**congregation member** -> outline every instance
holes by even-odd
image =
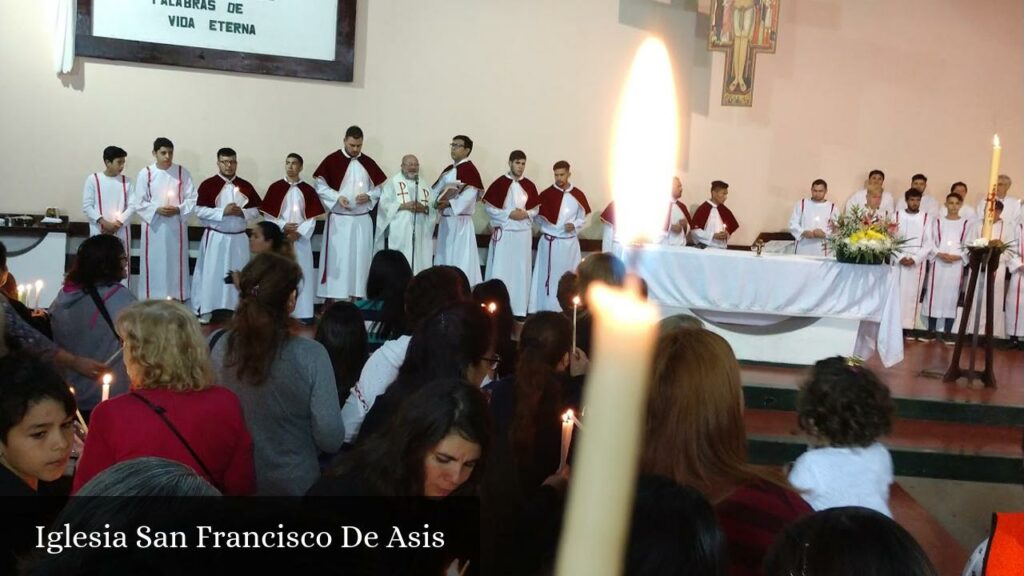
[[[672,246],[686,246],[692,218],[686,204],[682,201],[683,187],[680,177],[673,177],[671,192],[672,198],[665,230],[666,235],[661,243]]]
[[[957,195],[961,200],[961,207],[959,212],[959,216],[969,221],[984,217],[984,203],[980,211],[977,211],[967,202],[968,190],[967,184],[958,181],[951,185],[950,192]],[[947,217],[947,209],[944,203],[940,210],[940,217]]]
[[[487,310],[493,318],[495,331],[495,350],[499,360],[497,366],[487,383],[494,379],[505,377],[514,371],[517,359],[516,342],[517,323],[513,314],[508,290],[501,280],[494,279],[485,281],[473,287],[472,294],[473,300]]]
[[[482,281],[473,219],[476,203],[484,189],[479,172],[469,157],[473,149],[473,142],[468,136],[458,135],[452,138],[450,146],[451,163],[446,167],[432,186],[436,209],[441,213],[437,237],[435,264],[455,266],[465,273],[472,287]]]
[[[405,296],[405,306],[407,325],[401,337],[386,342],[369,357],[359,378],[343,408],[342,413],[347,443],[353,443],[360,431],[364,419],[378,397],[394,382],[405,359],[412,333],[416,331],[424,320],[432,316],[439,310],[452,304],[471,300],[471,290],[464,273],[452,266],[433,266],[416,275],[409,284]]]
[[[173,162],[174,148],[172,141],[164,137],[159,137],[154,141],[153,150],[154,163],[142,169],[138,174],[132,207],[143,221],[140,250],[139,285],[135,294],[141,299],[162,299],[169,298],[183,302],[189,299],[191,287],[189,280],[189,244],[187,230],[187,222],[196,207],[197,195],[190,172],[182,166]]]
[[[212,333],[210,338],[211,360],[219,382],[238,396],[252,439],[257,493],[266,496],[295,496],[304,494],[319,478],[319,452],[333,453],[342,446],[344,432],[333,368],[326,349],[315,340],[292,335],[288,320],[296,302],[302,271],[295,262],[274,254],[262,254],[255,257],[241,272],[238,286],[240,302],[229,329]]]
[[[901,310],[902,326],[905,332],[917,329],[921,316],[922,293],[927,276],[927,267],[934,246],[931,236],[936,218],[933,214],[922,210],[922,192],[916,188],[910,188],[905,192],[903,201],[904,207],[896,212],[897,236],[906,240],[897,254],[900,279]]]
[[[939,320],[943,319],[942,338],[949,345],[953,345],[953,339],[951,334],[958,311],[958,304],[965,266],[968,261],[968,252],[965,245],[969,238],[971,223],[959,214],[962,203],[961,197],[952,191],[946,198],[945,205],[947,215],[936,220],[932,230],[932,240],[934,244],[930,278],[924,301],[928,325],[927,341],[935,339]]]
[[[400,251],[387,249],[377,252],[374,256],[370,267],[366,290],[367,297],[355,303],[362,314],[369,337],[369,342],[374,350],[387,341],[397,339],[405,333],[407,325],[405,307],[405,295],[407,288],[413,277],[409,263]]]
[[[975,548],[962,572],[963,576],[1014,576],[1024,571],[1024,556],[1020,554],[1024,531],[1024,512],[997,512],[993,514],[989,536]],[[1024,435],[1022,435],[1021,447],[1024,452]]]
[[[343,407],[358,379],[367,359],[368,353],[368,337],[363,317],[356,305],[350,302],[338,301],[327,306],[319,320],[314,337],[327,351],[333,371],[335,384],[338,391],[339,408]]]
[[[1017,242],[1017,248],[1012,252],[1007,260],[1007,272],[1009,276],[1007,296],[1005,303],[1005,320],[1006,332],[1012,345],[1023,350],[1022,338],[1024,334],[1024,281],[1024,252],[1021,248],[1021,244],[1024,240],[1024,222],[1019,222],[1014,227],[1013,241]]]
[[[888,387],[869,369],[857,359],[836,356],[819,361],[815,364],[810,378],[799,389],[797,404],[799,428],[812,438],[813,447],[802,454],[793,465],[789,473],[789,481],[814,510],[848,506],[858,506],[870,508],[890,517],[889,496],[894,477],[892,456],[879,439],[891,432],[895,409]]]
[[[228,389],[214,385],[208,350],[195,317],[180,303],[163,300],[135,302],[117,317],[117,330],[124,340],[124,359],[131,382],[131,392],[101,403],[93,410],[88,433],[73,483],[74,493],[104,470],[120,462],[147,456],[166,458],[189,466],[226,495],[252,495],[256,487],[252,453],[253,444],[238,398]]]
[[[826,200],[828,188],[827,182],[819,178],[812,183],[811,190],[811,197],[802,199],[795,204],[789,220],[789,230],[796,240],[796,254],[819,256],[824,256],[828,254],[826,239],[832,218],[835,213],[835,203]]]
[[[433,231],[437,220],[437,212],[431,201],[431,188],[420,183],[419,175],[420,167],[416,156],[409,154],[402,157],[400,171],[386,181],[382,189],[378,207],[374,249],[378,252],[385,249],[397,250],[405,256],[414,275],[433,265],[434,249]]]
[[[725,181],[716,180],[711,183],[710,199],[702,203],[693,214],[691,235],[696,245],[703,248],[727,249],[729,239],[739,228],[739,224],[732,212],[725,205],[729,192],[729,186]]]
[[[854,206],[867,207],[869,192],[874,192],[880,195],[880,199],[878,204],[875,209],[880,210],[884,213],[892,214],[895,210],[895,204],[892,195],[884,189],[885,174],[881,170],[875,169],[869,172],[868,179],[864,188],[854,193],[847,201],[845,206],[845,210],[849,210]]]
[[[515,316],[524,317],[527,313],[532,282],[533,219],[537,216],[537,208],[527,211],[526,205],[535,201],[539,194],[534,183],[524,176],[527,162],[526,154],[520,150],[513,150],[508,158],[509,171],[495,180],[487,189],[482,201],[490,220],[491,234],[484,280],[499,279],[507,289],[511,301],[512,311]]]
[[[772,468],[757,466],[748,461],[739,365],[729,345],[721,336],[706,330],[681,328],[660,337],[656,348],[640,464],[640,474],[658,474],[698,490],[711,502],[726,539],[729,574],[743,576],[760,574],[761,564],[773,541],[786,525],[810,513],[811,509],[780,472]]]
[[[1009,196],[1008,193],[1012,185],[1012,180],[1007,174],[1000,174],[997,179],[996,192],[996,199],[1000,201],[1003,205],[1003,210],[1002,219],[1006,222],[1008,226],[1013,226],[1020,222],[1021,214],[1021,199]],[[979,220],[984,217],[987,198],[982,198],[979,201],[976,213]]]
[[[364,134],[359,126],[351,126],[346,130],[342,148],[331,153],[322,161],[314,173],[317,192],[328,214],[321,247],[321,274],[316,295],[326,299],[351,299],[365,297],[366,282],[374,246],[373,225],[370,213],[376,205],[387,177],[374,160],[362,153]]]
[[[121,282],[126,275],[127,259],[122,243],[114,236],[103,234],[89,238],[80,245],[63,285],[49,310],[54,342],[62,348],[74,354],[100,362],[113,358],[108,371],[113,377],[109,391],[110,397],[128,392],[129,382],[123,358],[117,354],[121,347],[121,339],[116,331],[114,321],[122,311],[137,300]],[[101,400],[101,382],[96,378],[82,375],[70,370],[65,370],[65,378],[74,388],[78,405],[86,417]]]
[[[264,220],[258,222],[252,227],[249,237],[249,247],[250,257],[264,253],[273,253],[292,260],[296,260],[294,246],[283,230],[271,221]],[[239,271],[232,271],[232,275],[235,281]]]
[[[123,244],[125,254],[130,254],[131,240],[130,227],[131,219],[134,213],[134,208],[131,204],[134,186],[123,173],[127,155],[126,151],[116,146],[108,146],[103,151],[104,171],[90,174],[85,180],[83,191],[82,209],[89,222],[90,236],[105,234],[116,236]],[[125,284],[130,287],[130,275],[125,277]]]
[[[218,310],[233,311],[238,305],[238,290],[224,279],[233,271],[241,270],[249,260],[250,255],[248,238],[246,234],[248,222],[259,218],[261,198],[251,183],[237,176],[237,154],[232,148],[222,148],[217,151],[218,174],[203,181],[199,186],[195,211],[200,224],[205,228],[192,280],[191,301],[193,310],[200,318],[201,323],[209,323],[213,312]]]
[[[528,313],[540,311],[559,311],[560,307],[557,298],[558,280],[567,272],[574,271],[582,259],[578,236],[585,224],[591,209],[584,192],[571,183],[571,166],[566,160],[560,160],[553,165],[554,184],[546,189],[525,206],[526,211],[537,209],[541,235],[538,245],[533,274]]]
[[[268,188],[260,206],[261,211],[266,221],[276,225],[290,241],[294,249],[295,258],[303,272],[303,278],[293,316],[305,322],[311,322],[314,315],[314,303],[316,288],[316,272],[313,258],[312,239],[316,225],[316,219],[326,212],[313,186],[302,180],[303,159],[298,153],[290,153],[285,160],[285,178],[277,181]]]
[[[37,313],[19,300],[20,295],[16,278],[9,270],[7,264],[7,249],[4,243],[0,241],[0,299],[5,305],[5,309],[17,315],[22,323],[26,324],[41,336],[52,339],[52,332],[48,316]]]
[[[919,173],[912,176],[911,181],[911,189],[917,190],[921,195],[921,200],[919,210],[933,218],[939,217],[941,210],[941,205],[936,199],[927,192],[927,186],[928,178],[923,174]],[[898,200],[896,207],[897,214],[907,208],[907,201],[905,197]]]
[[[577,326],[577,338],[575,346],[585,357],[591,353],[592,334],[594,323],[594,316],[590,309],[589,292],[590,285],[596,282],[604,283],[609,286],[620,287],[625,284],[626,270],[625,263],[619,258],[610,253],[589,254],[578,266],[575,275],[575,293],[579,298],[579,304],[574,307],[571,302],[564,312],[572,319],[574,313]]]

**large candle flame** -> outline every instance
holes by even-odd
[[[1000,142],[1000,138],[999,140],[998,134],[995,134],[993,138],[993,145],[996,149],[1001,147]]]
[[[671,184],[678,158],[678,113],[676,92],[670,58],[666,47],[660,39],[649,38],[639,47],[621,97],[613,139],[612,174],[612,194],[615,201],[616,235],[625,243],[635,243],[657,239],[662,232],[671,198]]]

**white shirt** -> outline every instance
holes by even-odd
[[[351,443],[356,439],[367,414],[378,396],[384,393],[397,377],[400,367],[404,361],[411,336],[403,335],[397,339],[386,342],[369,357],[360,375],[360,379],[353,388],[342,409],[342,418],[344,425],[346,443]]]
[[[815,511],[844,506],[859,506],[873,509],[891,518],[892,514],[889,508],[889,488],[893,480],[893,465],[891,455],[883,445],[877,442],[865,448],[845,448],[825,447],[808,450],[797,459],[789,475],[789,481],[796,488],[802,491],[802,497]]]

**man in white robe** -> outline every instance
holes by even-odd
[[[936,218],[941,216],[942,204],[927,192],[927,177],[923,174],[918,173],[912,176],[911,184],[911,188],[917,190],[922,194],[921,198],[920,211],[930,215],[930,218]],[[896,212],[899,212],[907,208],[907,202],[905,197],[899,199],[896,204]]]
[[[662,240],[662,244],[672,246],[686,246],[692,218],[686,205],[682,200],[683,186],[680,177],[673,177],[671,190],[672,200],[666,225],[666,234]]]
[[[473,148],[473,142],[468,136],[458,135],[451,140],[450,155],[453,163],[445,168],[432,187],[436,207],[440,213],[435,264],[459,267],[467,276],[472,287],[482,281],[473,217],[477,202],[484,189],[479,173],[469,157]]]
[[[691,235],[695,244],[702,247],[717,249],[727,249],[729,237],[738,230],[739,224],[732,212],[725,206],[729,193],[729,185],[725,182],[716,180],[711,183],[710,199],[701,204],[693,214]]]
[[[381,187],[388,178],[373,160],[361,152],[363,144],[363,131],[357,126],[350,126],[346,132],[342,150],[337,150],[324,159],[314,173],[317,193],[328,213],[321,252],[321,276],[316,296],[329,299],[352,299],[366,297],[366,284],[373,255],[373,224],[370,214],[380,197]]]
[[[123,244],[126,256],[130,257],[131,238],[130,231],[130,221],[134,211],[130,202],[133,195],[134,186],[123,173],[127,154],[121,147],[109,146],[103,150],[104,171],[93,173],[86,177],[83,189],[83,211],[89,221],[90,235],[109,234],[118,237]],[[123,282],[127,287],[131,287],[131,270],[129,269]]]
[[[131,206],[143,221],[140,248],[140,280],[136,295],[140,299],[175,299],[183,302],[189,299],[190,292],[189,265],[189,244],[187,228],[187,221],[196,206],[197,196],[189,171],[183,167],[173,163],[174,145],[168,138],[160,137],[155,140],[153,148],[154,163],[141,170],[138,175]]]
[[[532,277],[531,293],[528,312],[561,310],[557,295],[558,282],[566,272],[574,272],[581,261],[581,255],[578,234],[585,224],[587,216],[591,210],[585,194],[570,182],[571,168],[568,162],[563,160],[555,163],[553,167],[555,183],[539,194],[537,198],[525,206],[526,211],[538,209],[537,219],[541,232]]]
[[[1005,312],[1007,289],[1007,270],[1014,255],[1010,250],[1005,250],[1001,255],[994,282],[993,338],[1007,338]],[[991,237],[993,241],[997,240],[1009,244],[1014,240],[1014,228],[1002,218],[1004,207],[1002,201],[996,199],[995,210],[995,219],[992,226]],[[970,237],[972,241],[981,236],[983,229],[983,217],[974,221]],[[971,308],[972,316],[976,310],[976,306],[985,292],[983,282],[980,277],[975,294],[975,301]],[[985,335],[987,325],[984,305],[982,305],[979,326],[979,335]],[[974,334],[974,321],[972,317],[968,324],[968,333]],[[1017,249],[1015,244],[1012,249]]]
[[[826,200],[827,188],[826,180],[817,179],[812,183],[811,197],[802,199],[796,203],[789,219],[789,230],[796,240],[796,254],[819,256],[824,256],[828,255],[826,240],[830,223],[835,211],[835,204]]]
[[[315,189],[300,178],[304,163],[303,158],[295,153],[290,153],[286,158],[285,167],[286,177],[272,184],[268,189],[261,204],[261,211],[267,221],[276,224],[292,242],[296,258],[303,272],[303,281],[300,287],[292,317],[306,323],[311,323],[314,316],[316,277],[311,240],[316,227],[316,219],[325,212]]]
[[[880,210],[891,215],[895,212],[895,206],[893,198],[891,194],[883,189],[885,174],[880,170],[875,169],[870,172],[865,188],[854,193],[847,201],[844,209],[848,210],[855,205],[863,207],[867,206],[867,196],[869,191],[877,191],[881,193],[881,199]]]
[[[414,275],[433,265],[434,240],[433,233],[437,218],[437,211],[432,208],[430,187],[420,183],[419,174],[420,167],[417,157],[411,154],[403,157],[400,172],[391,177],[383,186],[378,207],[375,240],[375,252],[387,249],[398,250],[406,256]]]
[[[1021,338],[1024,337],[1024,250],[1021,246],[1021,242],[1024,242],[1024,223],[1018,223],[1013,229],[1012,240],[1015,244],[1008,250],[1007,263],[1009,279],[1005,309],[1005,321],[1006,331],[1011,343],[1019,348],[1024,349]]]
[[[482,199],[484,207],[490,219],[491,233],[485,276],[485,280],[498,279],[504,283],[508,291],[513,314],[519,318],[527,315],[532,278],[532,261],[533,219],[537,216],[538,207],[526,211],[526,205],[539,196],[535,183],[524,176],[527,159],[525,153],[515,149],[509,156],[509,172],[495,180],[488,188]]]
[[[968,202],[968,189],[966,184],[962,182],[956,182],[950,187],[950,192],[959,196],[962,202],[961,208],[959,213],[960,217],[973,221],[984,216],[984,207],[980,212],[976,211]],[[946,217],[948,212],[944,203],[940,210],[940,217]]]
[[[928,318],[928,339],[933,339],[938,328],[938,319],[944,319],[942,339],[948,344],[954,344],[952,332],[958,313],[960,290],[969,254],[965,246],[970,238],[971,222],[959,215],[961,203],[960,196],[951,192],[946,199],[947,216],[936,220],[931,237],[934,244],[931,276],[928,281],[928,287],[924,300],[925,314]]]
[[[922,209],[922,192],[914,187],[906,191],[903,202],[906,207],[896,212],[897,236],[908,241],[903,245],[896,262],[900,276],[901,312],[902,324],[904,331],[911,331],[923,327],[921,311],[922,290],[927,276],[927,264],[933,249],[931,233],[936,217]]]
[[[196,214],[205,231],[200,242],[200,250],[192,280],[191,304],[201,323],[208,323],[213,312],[219,310],[235,310],[239,300],[238,290],[234,285],[225,282],[225,277],[244,268],[250,257],[248,238],[246,232],[248,222],[259,218],[261,199],[252,184],[236,175],[237,165],[237,154],[232,148],[221,148],[217,153],[218,174],[203,181],[199,186],[196,208]]]
[[[1017,198],[1009,196],[1008,191],[1012,185],[1012,181],[1008,175],[1003,174],[998,177],[996,189],[996,199],[1003,203],[1002,219],[1009,228],[1021,222],[1021,200]],[[983,198],[979,201],[976,212],[980,221],[984,217],[987,198]]]

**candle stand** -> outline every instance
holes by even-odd
[[[956,382],[960,377],[967,377],[969,387],[977,377],[985,387],[996,388],[993,361],[993,326],[995,302],[995,281],[1001,255],[1006,250],[1006,245],[996,240],[985,246],[969,248],[969,275],[965,303],[951,362],[943,378],[944,383]],[[975,370],[975,359],[979,341],[979,329],[982,303],[986,320],[984,343],[985,364],[982,371]],[[968,341],[966,332],[974,307],[974,329],[969,341],[970,350],[968,370],[962,369],[960,363],[963,350]],[[983,273],[985,278],[984,291],[976,306],[972,306],[979,279]]]

